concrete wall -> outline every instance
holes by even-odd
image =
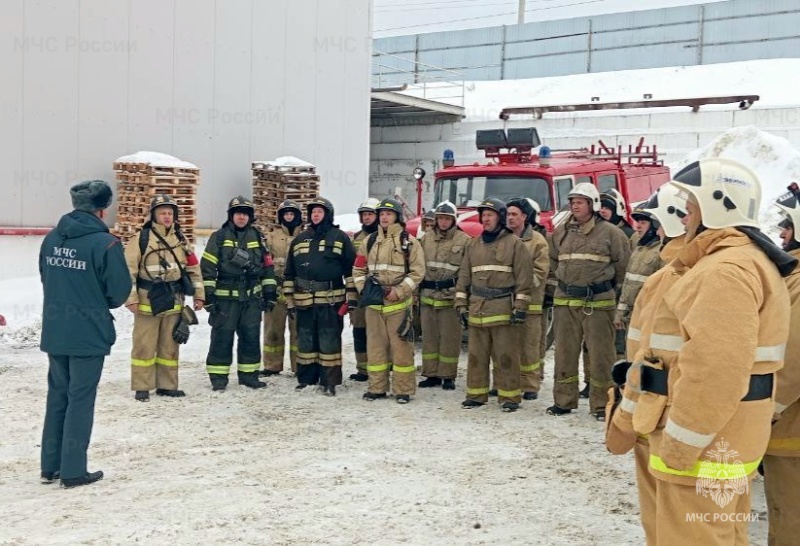
[[[5,0],[0,21],[0,188],[0,226],[50,226],[69,205],[68,187],[77,180],[93,178],[113,179],[112,160],[139,150],[154,150],[174,155],[201,167],[198,212],[200,226],[216,226],[223,220],[226,202],[235,194],[251,195],[250,162],[291,154],[316,164],[322,177],[322,192],[343,210],[353,208],[367,193],[371,28],[371,0],[32,0]]]
[[[556,149],[586,147],[600,139],[610,146],[634,144],[643,136],[647,144],[656,144],[661,157],[668,163],[680,160],[690,152],[707,144],[723,132],[733,127],[753,125],[774,135],[787,139],[795,146],[800,148],[800,108],[763,108],[763,109],[686,112],[667,112],[636,115],[602,115],[550,114],[539,120],[511,120],[504,125],[508,128],[536,126],[544,144]],[[429,126],[373,127],[371,133],[370,194],[377,196],[393,195],[397,186],[412,209],[416,206],[415,182],[411,173],[414,167],[421,166],[429,173],[423,195],[423,206],[428,209],[433,203],[433,172],[441,168],[441,160],[444,149],[454,150],[457,164],[487,161],[474,146],[475,130],[504,127],[500,120]]]

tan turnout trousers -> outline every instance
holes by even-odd
[[[467,383],[467,399],[474,400],[485,404],[488,400],[490,373],[490,358],[494,365],[494,385],[498,392],[498,403],[510,402],[521,403],[520,380],[520,368],[521,352],[519,336],[524,335],[524,326],[498,325],[489,327],[469,327],[469,333]]]
[[[415,368],[413,350],[413,343],[401,340],[397,332],[405,317],[405,312],[386,314],[371,308],[366,308],[367,335],[368,375],[368,392],[380,394],[390,391],[390,370],[392,373],[391,390],[394,395],[412,395],[416,393]]]
[[[279,372],[284,369],[285,341],[285,333],[287,318],[287,310],[285,301],[278,301],[272,311],[263,313],[263,355],[264,369]],[[296,320],[288,320],[290,333],[289,357],[292,372],[296,372],[297,348],[297,337]]]
[[[522,392],[534,392],[538,393],[540,389],[543,359],[543,353],[540,348],[541,344],[541,315],[528,314],[524,326],[524,331],[522,343],[521,377],[520,386]]]
[[[768,542],[769,546],[778,546],[786,544],[795,544],[800,538],[800,477],[800,457],[765,455],[763,459],[766,500],[767,498],[769,531]]]
[[[134,318],[133,339],[131,357],[132,368],[131,379],[131,391],[148,391],[157,389],[178,390],[178,372],[179,346],[172,338],[173,331],[181,315],[177,313],[161,316],[155,316],[136,313]]]
[[[421,304],[421,318],[423,335],[422,346],[422,376],[426,377],[446,379],[456,379],[461,344],[462,330],[458,315],[452,306],[435,307],[427,304]]]

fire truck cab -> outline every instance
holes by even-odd
[[[629,146],[624,154],[621,145],[615,149],[607,147],[602,141],[590,147],[577,150],[551,150],[546,146],[542,146],[536,128],[480,130],[476,135],[476,146],[485,153],[488,163],[456,166],[450,151],[446,150],[442,169],[435,173],[433,206],[444,201],[451,201],[459,210],[458,224],[468,235],[477,236],[482,230],[476,208],[487,197],[496,197],[506,201],[514,197],[528,197],[534,199],[541,207],[541,222],[552,232],[554,216],[568,208],[567,196],[575,184],[590,182],[602,193],[612,188],[617,189],[625,199],[630,216],[631,204],[646,200],[658,187],[670,180],[669,170],[658,157],[656,147],[645,146],[641,139],[636,147]],[[415,236],[421,219],[409,219],[407,229]],[[533,148],[538,148],[538,154],[533,153]]]

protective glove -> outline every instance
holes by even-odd
[[[206,295],[206,299],[204,307],[209,314],[213,314],[218,311],[218,300],[214,293]]]
[[[172,336],[174,341],[179,344],[183,344],[187,343],[190,333],[189,326],[181,317],[175,327],[173,331]]]
[[[296,318],[296,308],[292,306],[293,307],[287,307],[287,316],[290,320],[294,321]]]
[[[350,312],[355,311],[358,307],[359,304],[356,291],[352,290],[347,292],[346,298],[347,304],[347,311]]]
[[[543,301],[543,308],[552,308],[554,305],[554,299],[552,294],[548,295],[549,294],[545,294]]]
[[[274,309],[275,305],[275,301],[271,300],[266,297],[262,297],[262,298],[259,302],[261,311],[266,312],[270,312]]]
[[[517,325],[524,324],[526,320],[527,316],[527,311],[523,310],[514,310],[510,322],[511,325]]]
[[[463,329],[468,329],[469,321],[469,315],[467,307],[459,307],[457,310],[461,324]]]

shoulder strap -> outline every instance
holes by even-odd
[[[139,244],[140,254],[143,257],[145,253],[149,242],[149,236],[151,230],[149,226],[147,226],[142,228],[140,232]]]
[[[371,250],[375,243],[377,238],[377,231],[372,233],[368,236],[366,242],[367,254],[368,256],[371,251]]]
[[[181,263],[173,249],[173,247],[169,245],[163,237],[156,231],[151,231],[161,243],[162,242],[172,255],[178,267],[182,276],[184,273],[184,269]]]

